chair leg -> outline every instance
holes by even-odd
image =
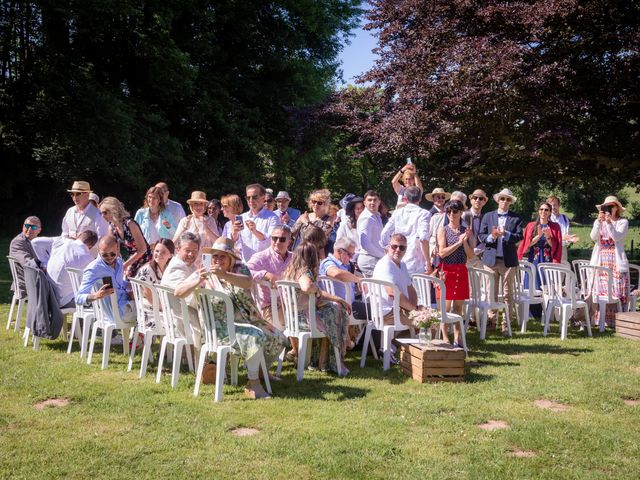
[[[40,337],[38,337],[34,335],[33,340],[33,349],[34,351],[38,351],[39,349],[39,345]]]
[[[364,337],[362,353],[361,358],[361,362],[360,364],[361,368],[364,368],[368,351],[370,344],[373,351],[375,352],[375,348],[371,336],[372,324],[368,322],[365,328],[365,337]]]
[[[509,312],[509,308],[507,305],[507,307],[505,310],[505,319],[507,326],[508,336],[511,337],[512,337],[511,321],[510,318]]]
[[[216,366],[216,381],[214,397],[214,402],[219,402],[222,400],[226,361],[229,350],[226,346],[218,349],[217,353]]]
[[[156,383],[160,383],[161,379],[163,365],[166,353],[168,340],[166,337],[163,337],[159,354],[156,378]]]
[[[67,351],[67,354],[70,354],[72,350],[72,345],[74,340],[74,336],[76,336],[77,332],[80,333],[76,330],[78,327],[78,320],[79,322],[77,315],[74,313],[72,317],[72,321],[71,330],[69,335],[69,339]],[[80,336],[81,338],[81,333]]]
[[[584,309],[585,320],[587,332],[589,337],[592,337],[592,332],[590,315],[589,308],[585,306]]]
[[[529,302],[524,302],[519,305],[519,322],[521,326],[521,333],[526,333],[529,313],[530,311],[530,306]]]
[[[480,340],[485,340],[486,336],[487,321],[488,313],[488,309],[486,308],[481,308],[479,312],[480,316]]]
[[[567,336],[569,319],[572,313],[572,309],[570,305],[563,305],[561,315],[561,323],[560,327],[561,333],[560,339],[565,340]]]
[[[96,319],[92,317],[86,317],[83,319],[82,332],[82,338],[80,352],[80,358],[84,358],[85,354],[87,353],[87,349],[89,342],[89,338],[92,326]]]
[[[467,353],[468,352],[466,338],[466,333],[465,329],[464,322],[462,319],[459,323],[460,325],[462,342],[465,353]]]
[[[278,358],[278,362],[276,370],[276,375],[279,377],[281,374],[283,361],[286,354],[286,346],[282,351]]]
[[[133,328],[132,337],[133,335],[132,342],[132,348],[130,349],[128,366],[127,371],[132,371],[133,359],[135,355],[137,343],[139,336],[139,332],[137,326]],[[124,337],[123,340],[124,342]]]
[[[193,358],[190,346],[186,344],[186,354],[189,371],[192,372],[194,371],[194,365]]]
[[[89,346],[89,348],[87,354],[87,364],[91,364],[92,357],[95,345],[95,343],[97,335],[98,323],[96,322],[95,321],[92,327],[91,340]]]
[[[310,339],[310,335],[299,334],[298,339],[298,354],[297,377],[298,382],[302,381],[304,374],[305,362],[306,358],[306,354],[308,346],[307,344]]]
[[[13,315],[15,306],[18,301],[17,297],[14,295],[11,303],[10,310],[7,323],[6,326],[6,330],[9,330]]]
[[[266,365],[266,361],[264,357],[264,354],[262,352],[261,357],[260,364],[264,380],[266,392],[267,391],[271,396],[272,392],[269,376],[269,373]]]
[[[338,347],[334,347],[334,353],[336,361],[336,367],[338,371],[338,376],[343,376],[343,373],[346,369],[346,367],[343,368],[343,364],[341,358],[341,353],[339,348]]]
[[[599,329],[600,333],[604,332],[606,327],[606,301],[600,301],[598,302],[599,306]]]
[[[30,328],[28,327],[26,327],[23,335],[24,345],[24,347],[27,347],[29,339],[30,333],[31,335]]]
[[[153,339],[153,335],[150,333],[146,333],[144,339],[144,345],[142,355],[141,365],[140,369],[139,378],[143,378],[146,374],[148,363],[151,353],[151,348]]]
[[[177,340],[174,345],[174,349],[172,371],[171,387],[175,389],[176,385],[177,386],[180,369],[181,363],[181,359],[182,349],[184,344],[184,340]]]
[[[383,354],[383,370],[385,371],[390,368],[391,346],[391,341],[394,335],[394,327],[385,327],[382,332]]]
[[[236,386],[238,382],[238,365],[240,358],[231,353],[229,354],[230,368],[230,384],[234,386]]]
[[[551,318],[553,315],[554,308],[555,308],[553,303],[549,302],[546,309],[545,320],[544,328],[543,332],[543,336],[546,337],[550,326],[550,322]]]
[[[108,365],[112,334],[114,329],[114,325],[109,325],[103,329],[103,353],[102,366],[102,370],[107,369]]]
[[[128,328],[122,328],[121,331],[123,346],[123,354],[128,356],[129,352],[129,340],[131,340],[130,335],[130,329]],[[135,352],[135,346],[134,344],[133,349]]]
[[[202,380],[202,375],[205,362],[208,351],[205,346],[201,351],[199,356],[197,369],[196,378],[194,389],[194,396],[198,397],[200,385]]]
[[[14,330],[15,332],[19,331],[21,322],[23,305],[24,305],[24,299],[19,299],[18,302],[17,314],[15,319]]]

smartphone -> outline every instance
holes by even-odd
[[[240,223],[243,229],[244,225],[244,224],[242,215],[236,215],[235,220],[236,222],[240,222]]]
[[[412,164],[412,160],[411,157],[407,157],[406,162],[406,164]]]
[[[602,212],[611,214],[612,210],[612,206],[610,205],[605,205],[601,207],[601,210]]]
[[[106,276],[102,278],[103,285],[105,285],[109,288],[113,288],[113,284],[112,277],[110,276]]]
[[[211,271],[212,257],[213,256],[209,253],[204,253],[202,256],[202,266],[206,268],[207,271]]]

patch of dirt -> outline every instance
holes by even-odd
[[[535,400],[534,404],[536,407],[550,410],[554,412],[564,412],[572,408],[568,405],[559,403],[544,399]]]
[[[535,452],[526,450],[524,450],[517,448],[515,448],[510,450],[509,455],[513,457],[520,458],[531,458],[537,456]]]
[[[625,405],[630,406],[636,406],[640,405],[640,399],[635,399],[627,398],[629,399],[624,399],[624,401]]]
[[[257,434],[261,431],[257,429],[249,427],[236,427],[238,428],[231,429],[229,432],[233,435],[239,437],[252,436]]]
[[[633,366],[629,368],[636,373],[640,374],[640,367],[638,366]]]
[[[523,354],[516,353],[515,353],[508,354],[508,356],[513,359],[521,359],[525,357],[527,355]]]
[[[491,431],[503,429],[509,429],[510,427],[509,423],[505,421],[499,420],[490,420],[486,422],[486,423],[478,425],[479,428],[484,430]]]
[[[34,405],[37,410],[43,410],[48,407],[63,407],[67,406],[70,402],[70,400],[66,398],[50,398],[45,400]]]

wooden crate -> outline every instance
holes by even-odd
[[[463,348],[455,348],[443,341],[434,340],[431,345],[420,345],[416,343],[406,343],[402,340],[397,343],[398,349],[398,358],[402,372],[416,380],[422,383],[429,382],[460,382],[464,381],[465,371],[465,353]]]
[[[618,312],[616,315],[615,326],[617,335],[626,338],[636,340],[640,340],[640,312]]]

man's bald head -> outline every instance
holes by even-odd
[[[108,235],[100,238],[99,243],[98,241],[98,246],[100,250],[105,249],[107,249],[117,245],[117,240],[114,236]]]

